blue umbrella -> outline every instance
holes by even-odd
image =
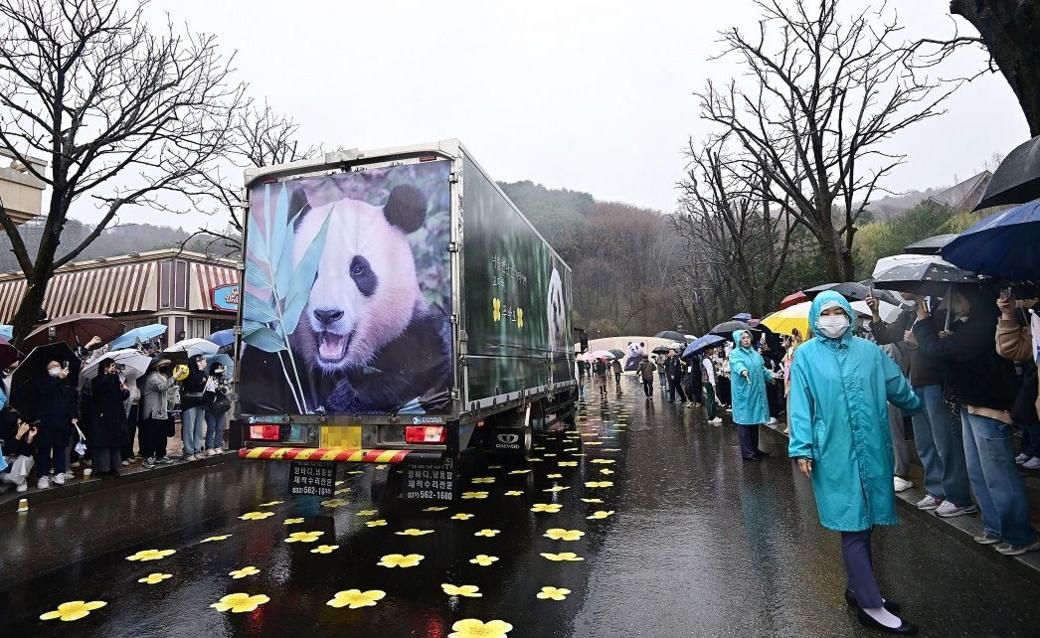
[[[749,313],[743,312],[745,313],[740,313],[733,316],[730,320],[742,321],[746,322],[752,320],[752,315]]]
[[[1,337],[9,341],[13,340],[13,325],[0,325],[0,337]]]
[[[167,326],[163,324],[152,324],[129,330],[108,344],[111,351],[115,350],[135,347],[138,342],[145,342],[165,334],[167,330]]]
[[[222,353],[214,354],[204,355],[207,365],[207,369],[215,362],[219,363],[225,366],[226,369],[225,378],[231,379],[233,378],[235,365],[232,359],[228,354]]]
[[[1031,281],[1040,279],[1040,199],[989,216],[978,222],[945,246],[942,251],[943,259],[963,269],[1011,281]]]
[[[709,334],[695,340],[689,344],[683,353],[682,357],[685,358],[709,348],[725,343],[728,340],[718,335]]]
[[[215,332],[206,338],[209,341],[215,344],[221,348],[232,346],[235,342],[235,335],[233,329],[226,329]]]

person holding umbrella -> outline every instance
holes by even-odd
[[[69,367],[57,361],[48,361],[45,376],[36,380],[34,385],[35,395],[35,417],[39,422],[38,448],[37,457],[38,489],[46,489],[50,487],[49,475],[52,467],[55,473],[54,482],[58,485],[65,485],[67,468],[66,450],[72,436],[73,428],[78,422],[78,392],[65,381],[69,375]]]
[[[717,385],[716,375],[714,363],[714,349],[709,349],[704,355],[701,360],[703,388],[705,403],[704,401],[708,423],[712,425],[720,425],[722,420],[718,413],[718,403],[715,389]]]
[[[94,472],[99,476],[118,476],[121,462],[121,450],[127,435],[127,418],[125,402],[131,394],[120,377],[118,367],[113,359],[107,357],[99,363],[99,374],[91,382],[93,437],[91,448]]]
[[[853,335],[850,328],[857,316],[845,298],[835,292],[824,292],[814,299],[810,312],[810,326],[815,337],[800,346],[792,363],[789,399],[790,457],[797,460],[799,471],[811,480],[821,526],[841,533],[842,554],[847,573],[846,603],[856,607],[860,624],[890,633],[908,635],[916,633],[917,627],[895,615],[899,608],[883,599],[872,568],[871,535],[874,525],[897,525],[891,446],[887,407],[889,401],[910,415],[921,409],[921,402],[894,361],[888,357],[874,344]]]
[[[751,332],[737,329],[733,334],[733,340],[736,346],[730,354],[729,362],[732,387],[733,420],[738,429],[740,439],[742,456],[745,461],[758,461],[769,454],[758,449],[758,427],[769,421],[769,409],[766,391],[766,383],[773,381],[772,373],[766,368],[762,356],[753,348]]]
[[[684,405],[688,399],[682,386],[682,380],[685,367],[676,350],[672,349],[668,353],[665,365],[666,374],[668,383],[668,403],[674,403],[676,391],[678,393],[681,401]]]

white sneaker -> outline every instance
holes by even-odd
[[[121,463],[121,465],[125,467],[130,465],[130,461],[128,460],[123,460]]]
[[[949,501],[945,501],[934,511],[939,517],[950,518],[968,514],[975,514],[978,510],[974,504],[969,504],[968,506],[960,507]]]
[[[1030,455],[1023,453],[1019,453],[1015,458],[1015,463],[1020,465],[1024,463],[1030,459]]]
[[[777,419],[772,417],[770,417],[767,423],[769,425],[774,425],[778,423]]]
[[[59,473],[55,475],[53,480],[56,485],[64,485],[66,481],[66,477],[64,473]]]
[[[902,492],[908,490],[914,486],[913,482],[902,478],[898,476],[894,476],[894,488],[895,492]]]
[[[27,491],[28,487],[27,481],[17,485],[16,488],[16,492],[20,493],[25,492]]]
[[[917,508],[925,511],[938,509],[937,508],[941,505],[943,501],[930,495],[927,495],[916,504]]]
[[[65,476],[66,480],[73,480],[76,478],[75,477],[74,473],[70,470],[65,472],[64,476]]]
[[[84,478],[88,477],[92,475],[92,469],[88,467],[83,470],[83,474]]]
[[[1032,470],[1040,469],[1040,457],[1033,457],[1028,460],[1022,464],[1023,469]]]
[[[722,423],[722,418],[717,416],[713,419],[709,420],[708,423],[713,425],[717,425]]]
[[[38,489],[48,489],[50,486],[50,481],[47,476],[39,477],[38,484]]]

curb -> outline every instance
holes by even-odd
[[[196,469],[212,467],[238,458],[236,450],[188,463],[176,463],[164,466],[158,466],[150,470],[139,469],[123,473],[119,478],[99,478],[81,479],[63,486],[20,493],[12,490],[0,495],[0,514],[16,513],[19,499],[26,498],[30,500],[30,512],[32,506],[86,495],[122,486],[160,478]]]

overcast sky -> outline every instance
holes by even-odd
[[[718,50],[717,31],[729,26],[755,27],[751,0],[644,2],[601,0],[380,0],[333,2],[314,0],[182,0],[152,4],[152,14],[164,11],[193,30],[216,33],[227,50],[236,49],[240,77],[251,85],[251,95],[294,117],[301,124],[300,139],[327,147],[372,148],[459,137],[500,182],[528,179],[550,186],[586,191],[603,200],[618,200],[671,212],[675,208],[675,182],[683,173],[681,149],[688,135],[701,136],[708,130],[698,120],[694,92],[710,78],[727,80],[735,71],[727,62],[706,60]],[[996,152],[1005,152],[1028,137],[1028,129],[1011,91],[1000,76],[987,76],[962,89],[947,104],[948,113],[902,134],[893,149],[910,153],[908,161],[886,185],[897,190],[942,186],[974,174]],[[949,33],[948,0],[895,1],[908,36]],[[122,221],[141,221],[154,215],[125,214]],[[981,56],[958,63],[961,68],[981,64]],[[192,217],[179,224],[188,227],[207,220]]]

